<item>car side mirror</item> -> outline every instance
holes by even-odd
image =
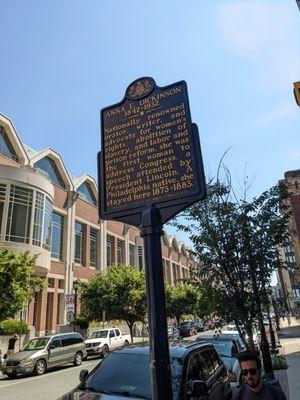
[[[187,398],[190,398],[204,396],[208,395],[209,390],[207,385],[206,382],[197,380],[195,380],[191,382],[189,389],[186,394]]]
[[[83,383],[85,379],[86,379],[89,374],[89,371],[86,369],[84,369],[80,371],[79,378],[80,382]]]
[[[50,343],[48,347],[48,350],[54,349],[55,347],[56,346],[52,343]]]

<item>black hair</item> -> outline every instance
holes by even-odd
[[[247,351],[240,352],[237,356],[237,358],[240,364],[244,361],[255,361],[258,369],[261,369],[262,366],[261,361],[259,357],[255,351],[245,350]]]

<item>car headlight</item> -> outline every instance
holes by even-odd
[[[31,365],[33,364],[33,360],[31,359],[24,359],[26,360],[21,360],[20,363],[21,366],[26,366]]]

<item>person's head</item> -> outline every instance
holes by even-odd
[[[259,389],[262,383],[261,374],[261,361],[256,352],[246,350],[238,354],[237,358],[240,364],[241,369],[241,373],[245,383],[253,390]]]
[[[17,339],[18,341],[19,337],[17,334],[14,334],[13,338],[14,336],[14,339]]]

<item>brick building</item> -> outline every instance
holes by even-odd
[[[73,292],[73,282],[78,279],[87,281],[96,273],[114,264],[134,265],[138,269],[144,268],[143,243],[137,228],[122,223],[111,221],[99,221],[97,205],[98,188],[94,178],[87,174],[77,177],[72,177],[64,164],[62,157],[50,148],[40,151],[35,151],[22,143],[11,120],[0,113],[0,240],[2,245],[18,252],[27,250],[32,254],[38,254],[35,275],[45,278],[45,287],[43,291],[36,291],[32,299],[22,312],[22,317],[29,325],[34,327],[37,335],[56,331],[58,325],[66,324],[65,309],[65,295]],[[194,263],[190,253],[183,243],[177,241],[175,237],[164,235],[162,241],[163,266],[165,280],[173,284],[180,279],[188,276],[189,269]]]
[[[282,250],[282,254],[285,260],[288,269],[278,271],[279,282],[281,289],[281,295],[287,298],[287,307],[292,311],[296,308],[300,308],[300,170],[294,170],[292,171],[285,172],[283,182],[287,183],[291,195],[289,203],[293,214],[290,223],[290,240]]]

